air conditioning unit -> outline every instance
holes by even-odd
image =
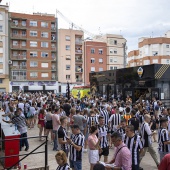
[[[10,60],[9,59],[8,64],[12,64],[12,61]]]

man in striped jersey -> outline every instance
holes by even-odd
[[[110,127],[112,132],[116,131],[116,130],[118,126],[119,124],[120,126],[121,120],[121,115],[118,113],[114,113],[116,114],[112,114],[109,120],[109,127]]]
[[[90,112],[90,117],[87,117],[87,123],[89,130],[91,126],[94,126],[98,124],[98,120],[96,116],[94,111],[92,109]]]
[[[160,162],[164,156],[170,152],[170,148],[169,144],[170,144],[168,133],[167,127],[168,125],[168,119],[164,117],[160,119],[161,128],[159,129],[158,136],[158,142],[159,146],[158,148],[160,156]]]
[[[140,156],[143,150],[143,146],[139,135],[135,134],[135,130],[133,125],[128,125],[128,127],[127,125],[125,129],[126,135],[124,137],[124,142],[131,152],[132,158],[132,170],[139,170],[139,154]]]
[[[104,121],[105,125],[108,125],[109,118],[109,114],[105,107],[103,106],[101,106],[100,112],[100,116],[104,117]]]
[[[84,145],[84,135],[82,134],[78,125],[74,125],[70,128],[72,128],[72,131],[73,135],[71,135],[71,138],[67,138],[67,140],[70,145],[70,167],[74,169],[75,170],[82,170],[82,148]]]
[[[100,146],[101,150],[100,155],[99,153],[100,159],[103,154],[104,157],[104,162],[107,162],[109,153],[109,149],[108,138],[109,128],[106,124],[105,126],[105,121],[104,117],[100,116],[99,117],[98,133],[98,137],[101,138],[99,146]]]
[[[149,123],[151,119],[151,116],[149,114],[145,114],[147,115],[144,115],[144,122],[142,123],[140,133],[144,148],[143,156],[140,157],[140,161],[141,161],[143,157],[144,157],[147,150],[148,150],[148,151],[154,160],[157,166],[159,165],[158,159],[155,151],[153,148],[151,138],[152,133],[150,128]]]

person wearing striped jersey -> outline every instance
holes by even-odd
[[[140,158],[140,163],[142,159],[145,156],[147,149],[148,151],[149,152],[151,156],[154,160],[157,166],[159,165],[158,159],[155,151],[152,145],[151,137],[152,133],[150,128],[149,123],[151,119],[151,116],[149,114],[145,114],[147,115],[144,115],[144,121],[141,126],[140,133],[142,141],[144,147],[144,151],[141,157]]]
[[[70,168],[67,162],[67,157],[65,152],[61,150],[57,152],[55,156],[56,161],[59,166],[58,166],[56,170],[70,170]]]
[[[170,143],[168,133],[167,126],[168,128],[168,119],[164,117],[160,119],[160,124],[161,126],[159,130],[158,131],[158,143],[159,147],[158,148],[160,157],[160,161],[162,160],[164,156],[170,152],[170,145],[169,145]]]
[[[101,106],[100,111],[100,116],[104,117],[104,121],[105,125],[108,125],[109,119],[109,113],[108,112],[104,106]]]
[[[75,170],[82,170],[82,149],[84,145],[84,135],[82,134],[78,125],[72,125],[71,127],[73,135],[71,135],[71,138],[67,138],[67,140],[70,145],[70,167],[74,169]]]
[[[100,142],[99,147],[101,148],[100,151],[100,155],[99,153],[100,159],[103,154],[104,157],[104,162],[107,162],[109,153],[109,143],[108,145],[109,133],[110,133],[109,128],[106,124],[105,126],[105,121],[104,117],[100,116],[99,117],[98,133],[98,138],[100,138]]]
[[[131,152],[132,158],[132,170],[139,170],[139,154],[140,156],[143,150],[143,145],[142,143],[139,135],[135,134],[135,130],[133,125],[127,125],[125,129],[126,135],[124,135],[124,142]]]

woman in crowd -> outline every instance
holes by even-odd
[[[40,109],[38,116],[38,121],[39,135],[39,139],[40,141],[45,139],[41,138],[43,130],[44,130],[44,135],[45,133],[45,113],[44,109]]]
[[[58,165],[57,169],[55,170],[70,170],[70,168],[67,162],[67,157],[65,152],[61,150],[57,152],[55,156],[56,161]]]
[[[34,128],[34,118],[36,110],[35,108],[35,104],[33,102],[32,105],[29,109],[28,113],[27,114],[28,120],[27,124],[28,122],[28,127],[29,129]]]
[[[98,139],[96,135],[98,132],[98,130],[96,126],[91,126],[90,130],[90,134],[88,138],[89,154],[89,160],[90,166],[90,170],[93,170],[93,166],[99,161],[99,144],[100,140]]]

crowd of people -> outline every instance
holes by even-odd
[[[161,101],[158,101],[153,97],[151,101],[147,100],[138,101],[132,104],[132,99],[128,95],[125,101],[113,99],[107,102],[105,98],[99,97],[95,97],[76,99],[71,96],[69,100],[63,97],[62,95],[58,96],[50,92],[46,94],[38,92],[36,93],[5,93],[0,95],[0,109],[6,113],[2,116],[9,116],[11,120],[2,119],[7,123],[12,123],[16,125],[21,135],[20,150],[22,150],[25,146],[25,151],[29,151],[29,144],[26,138],[22,139],[23,137],[27,137],[27,129],[31,130],[37,125],[39,129],[39,139],[40,141],[44,140],[43,135],[48,135],[50,142],[53,146],[53,150],[57,152],[55,158],[58,164],[57,170],[69,170],[70,168],[76,170],[82,170],[82,152],[88,152],[90,170],[100,170],[104,169],[111,170],[139,170],[143,169],[140,164],[147,151],[149,152],[159,170],[168,170],[170,155],[168,154],[170,151],[170,142],[169,138],[170,134],[170,108],[166,108]],[[159,160],[152,144],[154,142],[158,143]],[[113,160],[108,160],[109,154],[113,155]],[[103,155],[103,162],[100,162],[102,158]]]

